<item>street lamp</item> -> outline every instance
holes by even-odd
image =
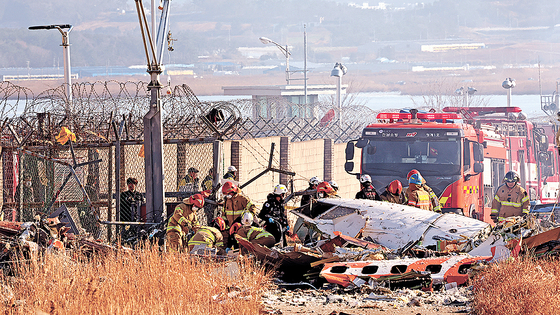
[[[469,95],[474,95],[477,90],[476,88],[472,87],[467,87],[466,89],[463,87],[461,87],[457,89],[456,88],[455,93],[458,95],[462,95],[464,104],[462,105],[465,107],[469,107]]]
[[[341,84],[342,76],[346,74],[347,72],[347,68],[343,65],[340,63],[336,63],[332,71],[331,72],[331,76],[333,76],[338,78],[337,82],[337,86],[336,101],[339,114],[338,119],[339,117],[339,125],[341,121],[342,108],[341,97]]]
[[[259,40],[264,44],[273,44],[277,46],[284,55],[286,58],[286,81],[288,86],[290,83],[290,77],[289,62],[289,58],[291,54],[288,49],[288,45],[285,46],[285,47],[274,41],[266,37],[260,37]]]
[[[64,56],[64,77],[66,85],[66,90],[68,98],[68,104],[70,105],[72,102],[71,77],[70,55],[69,46],[70,48],[69,39],[69,34],[74,26],[67,24],[63,25],[53,25],[31,26],[27,29],[32,30],[39,30],[44,29],[48,30],[53,29],[57,29],[62,35],[62,44]],[[69,110],[71,106],[67,106],[67,113]],[[66,31],[63,29],[69,29]]]
[[[506,78],[504,82],[503,80],[502,87],[505,89],[507,89],[507,107],[510,107],[511,93],[511,89],[515,87],[516,84],[514,79],[510,78]]]

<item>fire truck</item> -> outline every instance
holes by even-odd
[[[528,191],[532,206],[557,203],[559,183],[558,166],[559,160],[554,143],[557,126],[552,124],[538,124],[530,122],[518,107],[445,107],[442,113],[420,113],[416,109],[399,113],[378,113],[377,122],[369,125],[364,129],[361,138],[347,143],[345,171],[353,175],[369,174],[375,187],[381,192],[392,181],[398,178],[406,187],[408,171],[417,169],[439,198],[444,213],[458,213],[491,223],[490,208],[495,191],[500,186],[507,170],[515,170],[520,176],[520,184]],[[360,172],[354,172],[354,158],[355,148],[361,150],[359,157]]]

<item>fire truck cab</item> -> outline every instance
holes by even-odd
[[[407,173],[413,169],[418,170],[439,198],[444,213],[452,212],[490,222],[490,207],[496,189],[501,185],[505,173],[511,169],[516,170],[521,176],[521,185],[527,189],[533,203],[555,202],[558,197],[558,177],[555,173],[558,163],[554,150],[554,145],[548,140],[554,137],[554,128],[542,126],[535,128],[533,124],[519,117],[520,108],[514,107],[501,107],[473,108],[445,108],[443,113],[420,113],[414,109],[407,113],[381,113],[377,115],[378,122],[367,126],[364,130],[360,139],[349,142],[346,149],[346,159],[345,170],[352,175],[369,174],[372,179],[372,183],[379,191],[383,191],[390,182],[398,178],[407,187]],[[354,148],[361,149],[359,173],[354,171]],[[498,114],[499,116],[484,117],[488,114]],[[517,119],[512,120],[512,113]]]

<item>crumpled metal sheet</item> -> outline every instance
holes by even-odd
[[[327,210],[314,217],[306,216],[296,211],[292,212],[317,228],[322,233],[334,238],[336,230],[347,236],[356,237],[360,232],[363,237],[370,237],[373,241],[390,249],[401,249],[412,242],[421,241],[423,246],[437,245],[438,240],[453,240],[470,239],[482,241],[490,234],[491,226],[484,222],[471,218],[454,214],[442,214],[413,207],[378,201],[358,199],[331,199],[327,198],[318,200],[315,208],[323,208]],[[338,211],[341,207],[345,211]],[[354,209],[353,213],[347,209]],[[341,216],[336,216],[337,211]]]

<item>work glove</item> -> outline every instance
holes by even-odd
[[[268,218],[268,222],[272,224],[273,222],[274,224],[274,219],[272,218]]]
[[[497,223],[498,221],[497,215],[490,215],[490,217],[494,223]]]

